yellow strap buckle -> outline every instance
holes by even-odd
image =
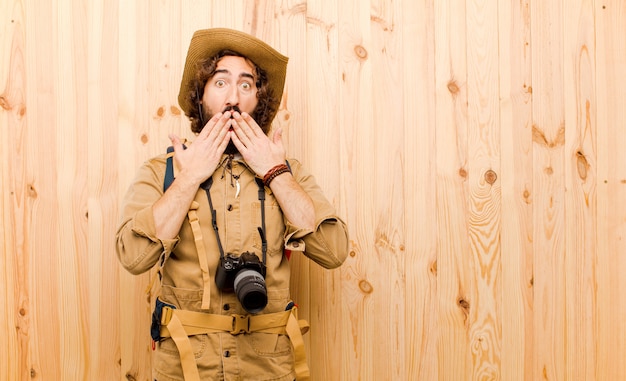
[[[231,334],[236,335],[243,333],[250,333],[250,320],[248,315],[231,315],[233,319],[232,322],[232,329],[230,332]]]
[[[167,326],[171,320],[173,315],[174,311],[173,309],[167,306],[163,306],[161,314],[161,323],[162,325]]]

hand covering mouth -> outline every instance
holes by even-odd
[[[232,106],[226,106],[223,111],[224,112],[230,111],[237,112],[241,114],[241,112],[240,108],[236,105]],[[231,120],[233,118],[232,114],[231,116]]]

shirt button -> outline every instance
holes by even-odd
[[[294,248],[298,248],[299,247],[299,243],[298,242],[294,242],[293,245]]]
[[[230,358],[230,353],[227,349],[224,353],[224,357],[228,358],[229,356]]]
[[[223,308],[226,312],[227,311],[230,309],[230,305],[228,304],[224,304]]]

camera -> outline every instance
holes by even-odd
[[[224,292],[234,292],[245,310],[251,313],[257,313],[262,311],[267,304],[268,299],[265,279],[266,269],[264,264],[259,259],[257,255],[246,251],[238,257],[229,253],[220,258],[220,262],[216,272],[215,281],[218,288]]]

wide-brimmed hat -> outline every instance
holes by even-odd
[[[189,102],[188,95],[193,86],[198,62],[214,56],[222,50],[232,50],[250,59],[267,73],[269,87],[271,88],[276,99],[281,100],[285,81],[288,58],[283,55],[266,43],[255,37],[239,31],[225,28],[214,28],[210,29],[199,30],[194,33],[189,46],[183,73],[178,99],[179,104],[185,113],[188,113],[192,106]]]

